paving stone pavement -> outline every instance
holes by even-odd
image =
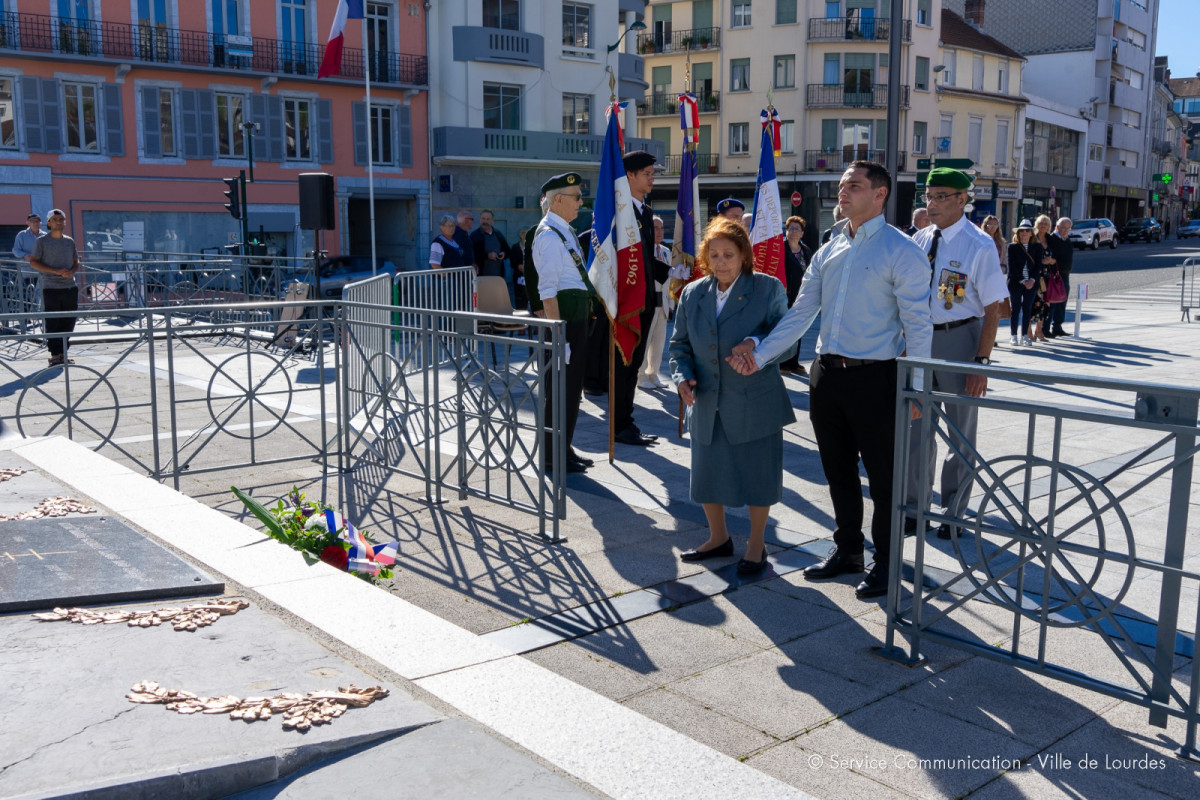
[[[800,419],[785,431],[785,500],[773,508],[767,534],[772,568],[751,580],[738,579],[731,559],[684,565],[677,554],[706,538],[703,514],[687,497],[687,440],[676,435],[677,398],[669,392],[638,392],[638,424],[661,439],[652,449],[619,447],[614,465],[601,456],[606,444],[604,401],[586,397],[575,446],[598,461],[586,475],[569,476],[565,544],[546,544],[532,516],[475,499],[426,504],[421,482],[359,471],[347,484],[309,464],[186,476],[180,490],[226,517],[256,525],[227,491],[232,482],[260,497],[282,496],[293,484],[336,505],[380,537],[398,539],[402,556],[389,595],[462,630],[466,639],[407,636],[428,653],[406,653],[395,673],[544,762],[603,795],[635,797],[701,796],[735,772],[700,773],[685,787],[676,773],[655,781],[678,740],[645,731],[671,730],[703,746],[679,761],[723,758],[816,797],[1042,796],[1196,796],[1200,766],[1174,757],[1186,734],[1177,719],[1157,729],[1136,706],[938,643],[923,644],[925,663],[909,668],[875,655],[887,636],[882,604],[854,598],[854,575],[822,583],[805,581],[798,571],[828,552],[832,513],[807,414],[807,378],[785,378]],[[1019,373],[990,387],[990,395],[1130,416],[1132,395],[1072,388],[1059,393],[1026,380],[1034,370],[1194,387],[1200,356],[1200,324],[1181,322],[1167,285],[1160,292],[1086,302],[1081,336],[1014,350],[1002,335],[992,360]],[[1153,437],[1092,421],[1064,424],[1062,461],[1096,470],[1150,444]],[[1123,678],[1110,650],[1090,630],[1054,629],[1052,651],[1112,681]],[[955,619],[960,635],[983,645],[1008,645],[1014,634],[1011,615],[995,604],[970,600]],[[1162,553],[1166,492],[1156,485],[1127,503],[1139,553]],[[1023,451],[1028,420],[985,410],[980,419],[980,451],[992,455]],[[1158,610],[1154,578],[1140,578],[1121,602],[1130,619],[1153,622]],[[284,609],[301,606],[301,583],[266,579],[256,590]],[[943,570],[955,569],[965,551],[929,535],[924,544],[925,561]],[[646,736],[642,763],[596,763],[619,757],[610,730]],[[1195,633],[1197,583],[1186,583],[1180,628]],[[1164,463],[1164,453],[1111,482],[1115,492]],[[730,512],[736,552],[744,545],[748,521],[744,510]],[[1190,638],[1174,665],[1177,683],[1185,684],[1192,668]],[[490,656],[454,655],[453,647],[494,646]],[[1196,538],[1190,536],[1184,566],[1200,569]],[[542,697],[498,698],[529,685],[541,687]],[[362,589],[328,582],[319,582],[335,597]],[[1192,474],[1190,531],[1200,510]],[[588,710],[588,725],[572,719],[571,703]],[[1035,629],[1027,624],[1018,634],[1036,648]],[[296,613],[323,630],[319,612]],[[655,721],[657,728],[626,728],[638,719]],[[362,649],[368,659],[389,665],[387,657]],[[623,774],[642,769],[644,784]],[[1048,430],[1033,432],[1041,448]]]

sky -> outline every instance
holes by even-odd
[[[1158,22],[1156,56],[1169,56],[1169,64],[1173,77],[1186,77],[1196,75],[1200,70],[1200,50],[1196,47],[1200,32],[1200,0],[1160,0]]]

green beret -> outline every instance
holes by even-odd
[[[972,178],[959,170],[943,167],[936,167],[929,172],[926,182],[927,187],[937,186],[946,187],[958,190],[968,190],[972,184]]]
[[[567,188],[573,186],[581,186],[583,180],[580,174],[573,172],[567,172],[553,177],[546,181],[541,187],[540,191],[543,196],[551,190]]]
[[[627,153],[623,158],[623,164],[625,172],[637,172],[655,164],[657,158],[652,154],[644,150],[638,150]]]

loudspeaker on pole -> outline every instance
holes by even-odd
[[[299,194],[300,228],[306,230],[334,230],[336,226],[334,177],[327,173],[300,173],[299,177]]]

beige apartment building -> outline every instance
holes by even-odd
[[[927,148],[933,159],[970,159],[976,172],[975,197],[970,218],[977,223],[990,214],[996,214],[1004,231],[1012,230],[1018,220],[1022,171],[1021,154],[1027,141],[1025,111],[1028,100],[1021,93],[1022,69],[1027,59],[965,21],[958,15],[944,8],[940,15],[940,64],[935,69],[932,85],[936,91],[936,117],[914,121],[914,152],[925,152],[924,142],[917,143],[929,132],[934,137]],[[1051,145],[1041,146],[1044,137],[1032,136],[1035,152],[1024,154],[1031,160],[1050,158]],[[1059,149],[1054,149],[1054,157],[1065,157]],[[918,72],[926,71],[923,63]]]
[[[810,236],[831,222],[837,182],[846,164],[856,159],[887,160],[887,86],[892,79],[900,81],[899,141],[892,145],[898,152],[898,219],[906,221],[914,202],[917,159],[927,157],[940,120],[934,68],[938,62],[941,0],[904,0],[902,63],[894,77],[889,69],[888,44],[892,25],[890,0],[650,0],[645,9],[646,29],[635,40],[651,87],[638,106],[638,136],[660,140],[667,152],[666,173],[656,185],[657,209],[669,213],[676,197],[681,137],[677,99],[687,76],[700,104],[699,160],[702,216],[712,215],[718,200],[731,195],[751,204],[760,155],[760,115],[770,97],[782,120],[781,153],[775,164],[785,202],[795,190],[803,199],[795,210],[810,220]]]

